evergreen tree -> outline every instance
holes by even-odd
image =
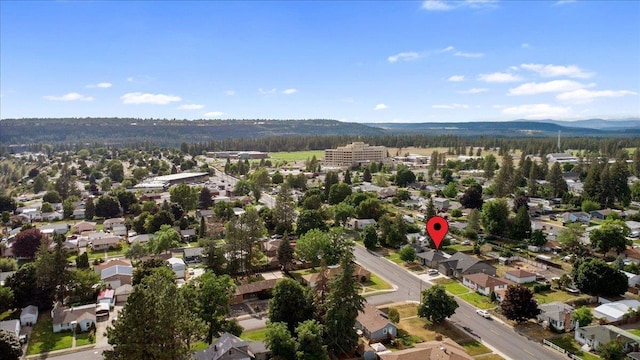
[[[274,360],[290,360],[296,358],[296,343],[285,323],[279,322],[268,323],[265,341],[266,345],[271,352],[271,355]]]
[[[343,182],[346,184],[351,185],[352,183],[352,179],[351,172],[348,170],[346,170],[343,177]]]
[[[295,204],[292,195],[290,185],[284,184],[280,186],[280,191],[277,196],[274,210],[273,211],[273,220],[275,224],[275,232],[279,234],[293,231],[293,225],[295,217]]]
[[[95,214],[95,206],[94,202],[92,198],[88,198],[85,203],[85,213],[84,218],[89,221],[90,221],[94,218]]]
[[[309,289],[305,287],[295,280],[288,278],[284,278],[276,284],[272,292],[272,297],[269,303],[269,321],[272,323],[284,323],[290,332],[295,330],[300,323],[313,318],[315,308],[308,295]]]
[[[516,240],[523,240],[530,237],[531,231],[531,222],[529,213],[525,206],[520,206],[517,211],[517,213],[512,223],[511,230],[511,237]]]
[[[285,271],[288,271],[290,266],[293,262],[294,258],[294,250],[289,241],[288,234],[285,233],[277,250],[277,257],[279,263]]]
[[[298,339],[297,352],[297,359],[304,360],[328,360],[329,358],[327,351],[327,347],[323,344],[323,340],[322,336],[323,326],[315,320],[308,320],[301,323],[295,330]]]
[[[338,175],[335,171],[330,171],[326,174],[325,179],[324,186],[325,198],[328,198],[329,196],[332,185],[340,183],[339,182]]]
[[[631,198],[631,191],[629,186],[628,179],[631,175],[628,167],[625,162],[618,161],[610,166],[610,174],[612,181],[613,193],[617,200],[622,206],[626,207],[630,204]]]
[[[550,184],[552,189],[552,198],[559,198],[563,196],[567,191],[567,184],[563,177],[561,167],[560,169],[560,164],[556,161],[551,168],[550,172],[548,173],[547,180]]]
[[[484,157],[484,166],[483,168],[486,179],[490,179],[494,176],[497,163],[497,161],[494,155],[493,154],[489,154]]]
[[[346,252],[341,261],[342,272],[330,283],[330,290],[326,307],[326,312],[324,320],[325,330],[324,337],[329,351],[334,354],[351,354],[358,343],[358,336],[353,326],[359,313],[364,307],[364,298],[359,294],[358,285],[354,278],[355,264],[352,262],[353,256],[351,252]]]
[[[433,202],[433,199],[430,197],[427,204],[426,211],[426,219],[428,219],[434,216],[436,216],[437,213]]]
[[[494,183],[495,187],[494,194],[498,197],[504,197],[514,191],[513,177],[514,173],[513,158],[508,154],[503,157],[503,161],[497,176]]]

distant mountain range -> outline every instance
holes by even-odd
[[[504,122],[458,122],[454,123],[440,122],[418,123],[352,123],[321,119],[305,120],[181,120],[121,118],[58,118],[44,119],[0,119],[0,145],[46,143],[94,143],[121,144],[144,141],[157,144],[168,145],[216,140],[247,138],[342,135],[353,136],[380,136],[398,134],[421,134],[438,135],[447,134],[467,137],[482,136],[505,137],[545,137],[556,136],[560,130],[563,136],[614,136],[618,137],[633,136],[640,136],[640,119],[607,120],[593,119],[574,121],[541,120],[537,121],[525,120],[517,120]]]

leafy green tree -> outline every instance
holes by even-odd
[[[512,238],[516,240],[523,240],[530,237],[531,231],[531,222],[529,212],[525,206],[520,206],[517,211],[516,215],[511,224],[510,231]]]
[[[47,202],[43,202],[41,206],[40,211],[43,213],[50,213],[55,211],[55,210],[52,204]]]
[[[304,210],[299,215],[296,227],[296,233],[300,236],[313,229],[316,229],[326,231],[328,227],[320,210]]]
[[[297,327],[295,331],[298,340],[297,349],[297,359],[305,360],[309,359],[318,360],[328,360],[329,358],[327,351],[327,347],[323,344],[323,335],[322,337],[323,326],[315,320],[308,320],[303,322]]]
[[[3,354],[3,359],[10,360],[19,360],[23,354],[22,345],[21,345],[18,337],[13,333],[7,330],[0,329],[0,353]]]
[[[294,331],[299,324],[305,321],[313,318],[315,310],[312,300],[310,302],[309,290],[298,282],[289,278],[284,278],[276,284],[272,292],[272,297],[269,303],[269,321],[272,323],[284,323],[287,327],[289,332]]]
[[[597,202],[587,199],[582,201],[581,208],[582,211],[589,213],[596,210],[600,209],[600,204]]]
[[[217,218],[221,220],[226,221],[230,220],[234,215],[233,207],[230,203],[226,202],[220,202],[216,204],[215,204],[213,209],[215,214]]]
[[[415,182],[416,177],[414,173],[407,167],[403,165],[396,173],[396,181],[395,179],[396,185],[397,185],[401,187],[405,187],[409,184]]]
[[[604,360],[621,360],[625,359],[625,354],[624,347],[622,341],[617,339],[614,339],[605,344],[600,344],[597,349],[598,355]]]
[[[135,193],[125,190],[125,188],[121,186],[110,193],[110,195],[117,198],[120,205],[123,209],[123,213],[128,213],[133,205],[138,203],[138,199]]]
[[[255,208],[250,207],[241,215],[232,219],[225,225],[226,233],[226,241],[230,248],[232,254],[240,255],[230,258],[228,265],[233,269],[241,269],[246,272],[252,270],[255,251],[256,247],[266,230],[261,218]],[[230,274],[235,274],[234,272],[230,271]]]
[[[434,324],[439,323],[455,313],[455,311],[459,306],[452,296],[447,295],[446,291],[442,285],[435,285],[422,291],[421,298],[421,302],[418,308],[418,316],[424,318],[425,318]]]
[[[250,194],[251,192],[252,186],[250,181],[246,180],[240,180],[236,182],[236,183],[233,190],[234,194],[238,196],[245,196]]]
[[[224,241],[212,240],[206,240],[203,244],[204,265],[206,269],[210,270],[217,275],[225,274],[227,272],[226,267],[226,262],[227,262],[225,254],[226,253],[225,249],[223,245]]]
[[[355,266],[352,261],[353,257],[352,253],[346,253],[341,260],[341,264],[342,272],[332,280],[329,286],[330,290],[326,306],[326,311],[324,319],[325,330],[324,335],[326,343],[330,352],[334,354],[350,354],[358,343],[358,336],[352,324],[354,324],[359,312],[363,310],[364,304],[364,299],[359,293],[357,281],[354,278]]]
[[[347,197],[351,195],[352,191],[351,186],[345,183],[336,183],[331,186],[328,197],[329,204],[335,205],[344,201]]]
[[[593,322],[594,318],[593,314],[590,308],[585,306],[582,306],[574,311],[571,318],[581,326],[587,326],[591,324]]]
[[[330,193],[331,188],[334,184],[338,184],[339,182],[338,174],[337,173],[333,171],[328,171],[325,177],[324,186],[325,197],[328,198]]]
[[[115,198],[111,196],[107,195],[103,195],[98,198],[95,204],[95,214],[97,217],[110,218],[117,217],[120,213],[120,206],[119,201]]]
[[[399,252],[400,258],[402,260],[405,262],[410,263],[416,260],[416,253],[415,249],[411,246],[403,246],[405,247],[401,248]]]
[[[182,184],[175,186],[170,189],[170,198],[171,202],[179,203],[185,211],[195,210],[198,203],[198,199],[199,195],[197,189],[193,188],[186,184]]]
[[[197,299],[200,318],[208,325],[206,339],[207,343],[211,344],[214,337],[218,337],[224,330],[227,319],[230,313],[230,307],[229,303],[235,293],[236,286],[231,278],[227,275],[217,276],[211,272],[206,272],[195,280],[197,285]]]
[[[467,188],[461,198],[460,203],[466,208],[477,209],[481,209],[483,204],[482,194],[481,187],[479,191],[476,186],[472,186]]]
[[[455,181],[450,181],[452,182],[449,182],[443,191],[443,195],[447,197],[448,198],[455,198],[457,194],[457,185]]]
[[[2,313],[13,308],[14,300],[15,300],[13,292],[9,287],[2,286],[1,288],[0,286],[0,310]]]
[[[112,326],[107,328],[107,335],[108,341],[113,347],[103,352],[105,359],[110,360],[146,359],[169,360],[186,360],[191,358],[191,344],[203,338],[205,327],[204,323],[188,308],[186,300],[174,282],[174,273],[165,266],[153,271],[151,275],[145,278],[141,284],[135,287],[123,309],[120,311],[118,321]]]
[[[14,295],[14,308],[22,308],[32,304],[37,306],[41,309],[49,309],[53,303],[53,289],[49,286],[42,286],[38,284],[37,277],[36,268],[34,263],[27,263],[20,267],[13,275],[9,276],[5,282],[5,286],[11,289]]]
[[[80,269],[69,272],[69,296],[68,301],[75,303],[92,303],[96,298],[98,289],[96,289],[95,285],[100,283],[100,275],[94,271],[88,268],[86,269]]]
[[[272,175],[271,180],[271,182],[274,184],[282,184],[284,180],[284,178],[282,174],[278,171],[277,171]]]
[[[372,250],[376,248],[379,240],[376,228],[374,225],[369,225],[364,228],[363,233],[363,240],[364,244],[367,249]]]
[[[112,180],[108,177],[104,177],[100,183],[100,187],[103,192],[106,192],[111,191],[112,185]]]
[[[145,232],[151,234],[156,232],[160,230],[163,225],[173,225],[174,221],[174,218],[171,212],[166,210],[162,210],[151,216],[146,216],[144,226]]]
[[[151,253],[158,254],[166,252],[172,248],[179,246],[181,238],[179,233],[175,229],[169,225],[162,225],[160,229],[156,232],[154,237],[149,240],[148,245]]]
[[[618,255],[626,250],[627,246],[632,243],[626,238],[631,234],[630,230],[624,221],[620,220],[605,220],[599,228],[593,230],[590,234],[590,239],[591,245],[598,249],[601,252],[606,254],[610,250],[615,250]]]
[[[18,269],[18,265],[16,260],[12,258],[0,258],[0,272],[10,272],[15,271]]]
[[[575,263],[571,274],[576,286],[581,292],[597,296],[615,296],[624,294],[628,287],[628,279],[622,272],[616,269],[602,260],[591,258],[579,258]]]
[[[43,202],[54,203],[61,203],[63,199],[58,191],[52,190],[53,191],[49,191],[43,196],[42,200]]]
[[[62,235],[56,235],[54,238],[54,246],[53,250],[49,250],[49,246],[48,242],[42,242],[38,250],[35,263],[38,286],[45,288],[50,286],[55,295],[55,300],[63,302],[65,297],[65,293],[70,276],[68,269],[67,271],[68,261],[67,262],[68,254],[63,244],[65,237]]]
[[[392,322],[396,324],[398,324],[400,320],[400,316],[399,311],[395,308],[389,308],[387,315],[388,315],[388,319]]]
[[[135,262],[139,261],[140,259],[149,254],[149,249],[139,241],[134,241],[125,252],[125,257],[132,260]]]
[[[353,218],[356,214],[355,208],[349,204],[345,202],[341,202],[331,207],[334,215],[334,221],[337,226],[345,225],[349,218]]]
[[[310,262],[314,268],[320,264],[320,258],[325,255],[331,245],[331,241],[329,235],[324,231],[317,229],[312,229],[301,236],[296,243],[295,252],[300,259]]]
[[[115,182],[122,182],[124,179],[124,168],[121,162],[114,160],[109,163],[108,168],[108,175],[111,180]]]
[[[267,324],[267,329],[265,342],[267,347],[270,349],[272,358],[275,360],[288,360],[296,358],[296,341],[292,336],[285,323],[279,322]]]
[[[491,201],[485,202],[482,208],[482,213],[481,218],[482,224],[486,232],[493,235],[504,236],[508,229],[508,222],[509,210],[508,205],[505,199],[502,198]]]
[[[356,214],[359,219],[365,219],[369,218],[373,219],[377,221],[384,213],[385,211],[379,199],[369,197],[359,203],[356,207]]]
[[[508,287],[501,305],[502,314],[509,319],[520,323],[532,318],[535,318],[540,312],[532,291],[528,288],[519,285],[515,286],[511,285]]]
[[[93,219],[95,216],[95,205],[94,200],[90,198],[86,200],[85,205],[85,213],[84,218],[89,221]],[[66,201],[69,199],[65,200]]]
[[[40,174],[34,178],[33,187],[33,191],[35,194],[39,193],[45,189],[47,184],[47,181],[46,174]]]
[[[542,247],[546,244],[547,240],[546,236],[542,230],[536,229],[531,233],[530,244],[534,246]]]

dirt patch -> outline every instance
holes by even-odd
[[[536,323],[530,322],[519,324],[514,324],[514,330],[520,334],[527,337],[528,339],[540,342],[544,339],[554,338],[559,336],[558,334],[543,327]]]

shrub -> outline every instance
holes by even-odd
[[[392,322],[397,324],[400,320],[400,316],[398,310],[395,308],[390,308],[388,311],[388,319]]]
[[[551,290],[551,284],[535,284],[533,287],[533,291],[534,293],[538,293]]]

